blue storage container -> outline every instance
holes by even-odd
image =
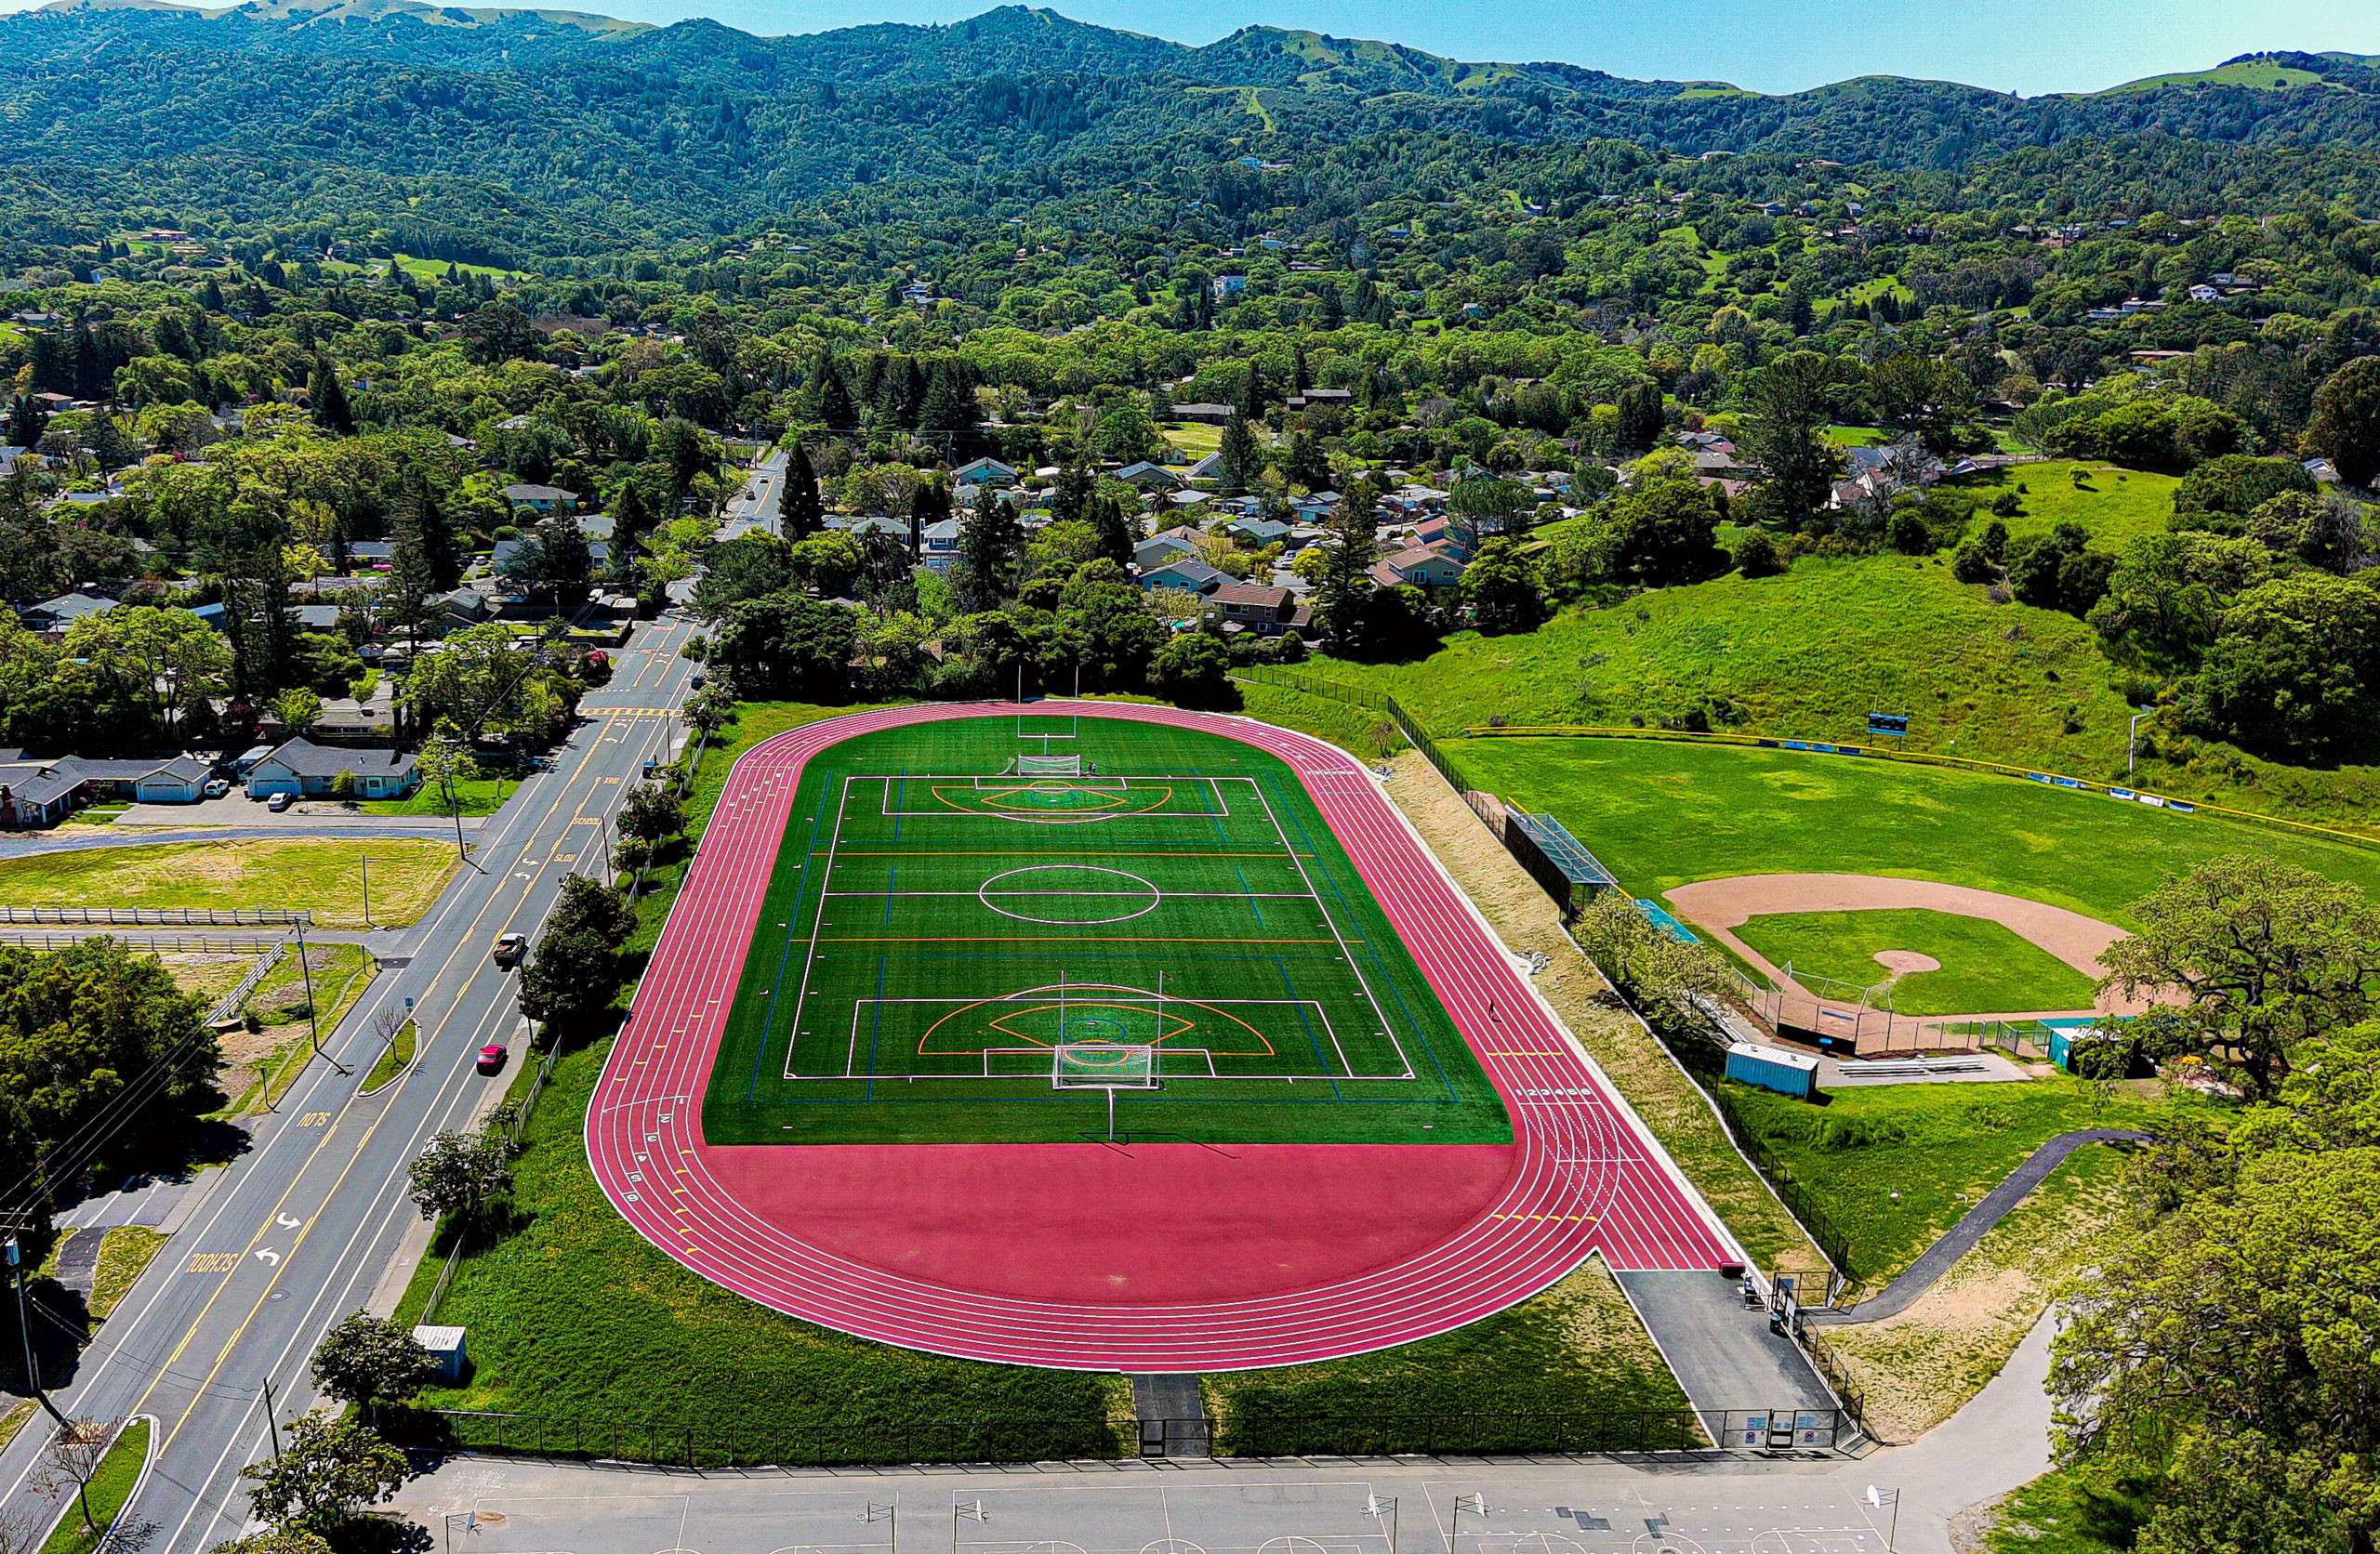
[[[1818,1092],[1818,1058],[1778,1047],[1740,1042],[1729,1046],[1725,1072],[1728,1078],[1803,1100],[1814,1100]]]

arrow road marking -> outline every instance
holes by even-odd
[[[282,1255],[276,1251],[270,1248],[258,1248],[254,1254],[256,1258],[277,1267],[282,1259]]]

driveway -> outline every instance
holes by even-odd
[[[455,823],[451,815],[396,814],[335,799],[300,799],[277,814],[262,800],[251,800],[237,789],[223,797],[192,804],[135,803],[115,819],[117,828],[176,827],[237,828],[271,832],[311,825],[359,827],[397,827],[451,834]],[[478,827],[481,817],[464,816],[466,833]]]

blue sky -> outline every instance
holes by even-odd
[[[2096,89],[2144,75],[2210,66],[2231,55],[2263,49],[2342,50],[2380,55],[2380,0],[1061,0],[1053,8],[1081,20],[1200,45],[1254,21],[1389,40],[1468,59],[1562,59],[1629,76],[1726,80],[1758,90],[1791,90],[1869,72],[1934,77],[2028,93]],[[758,33],[805,33],[870,21],[947,22],[987,9],[994,0],[467,0],[463,3],[553,4],[656,22],[702,14]],[[20,8],[36,0],[0,0],[0,10]]]

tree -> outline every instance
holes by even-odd
[[[315,425],[338,435],[350,435],[356,430],[353,412],[335,368],[325,357],[317,356],[309,380],[309,399],[311,417]]]
[[[951,578],[966,608],[978,611],[992,608],[1013,594],[1025,533],[1013,509],[986,485],[979,491],[972,511],[963,522],[959,540],[959,555]]]
[[[2349,360],[2317,390],[2306,436],[2307,447],[2330,460],[2343,481],[2358,486],[2369,486],[2380,473],[2380,356],[2365,355]]]
[[[791,546],[787,540],[763,531],[751,530],[714,546],[707,555],[704,573],[694,588],[693,604],[696,613],[714,623],[723,621],[737,603],[787,590],[795,585]]]
[[[290,1423],[282,1452],[242,1470],[254,1482],[248,1495],[251,1511],[284,1532],[333,1534],[404,1482],[408,1470],[404,1455],[359,1420],[336,1418],[318,1409]]]
[[[2228,454],[2206,461],[2189,471],[2175,489],[2174,527],[2206,529],[2228,534],[2244,534],[2249,515],[2265,503],[2289,491],[2313,495],[2317,487],[2301,465],[2294,459],[2262,458],[2242,454]]]
[[[858,415],[839,364],[827,348],[822,345],[809,372],[809,387],[813,399],[810,406],[811,416],[830,431],[846,431],[857,429]]]
[[[1534,568],[1514,539],[1501,536],[1488,540],[1461,578],[1460,587],[1477,628],[1488,636],[1533,630],[1547,615],[1546,602]]]
[[[1247,417],[1236,409],[1223,428],[1218,452],[1217,483],[1225,495],[1237,494],[1246,491],[1262,468],[1262,455]]]
[[[1614,434],[1618,451],[1633,453],[1648,451],[1659,444],[1664,424],[1664,401],[1659,385],[1641,377],[1632,381],[1620,389],[1617,401],[1618,416]]]
[[[433,1136],[420,1156],[409,1166],[409,1195],[425,1216],[446,1214],[468,1225],[479,1222],[492,1206],[509,1197],[512,1188],[510,1163],[515,1151],[509,1140],[494,1132],[444,1131]]]
[[[615,829],[623,836],[654,845],[682,833],[687,822],[681,802],[666,785],[649,781],[632,791],[620,810]]]
[[[817,599],[788,590],[735,604],[712,640],[707,663],[727,671],[742,692],[755,697],[800,696],[833,700],[848,693],[857,644],[856,614],[850,607]]]
[[[1230,704],[1230,655],[1221,641],[1199,631],[1174,634],[1156,653],[1150,668],[1150,689],[1159,695],[1183,705],[1212,707]]]
[[[300,1528],[284,1531],[268,1531],[218,1544],[209,1554],[337,1554],[331,1544],[317,1534]]]
[[[1723,574],[1731,561],[1715,541],[1718,514],[1706,489],[1691,479],[1644,480],[1614,498],[1606,510],[1614,543],[1614,562],[1621,574],[1650,587],[1693,583]]]
[[[956,356],[943,356],[936,361],[928,378],[918,415],[919,430],[951,433],[973,431],[981,423],[982,413],[963,362]]]
[[[1827,505],[1840,465],[1840,455],[1824,433],[1833,418],[1838,376],[1832,361],[1815,352],[1798,351],[1781,356],[1752,376],[1748,395],[1749,410],[1738,444],[1764,475],[1764,485],[1780,518],[1789,527],[1800,527]]]
[[[358,1310],[329,1330],[315,1350],[310,1370],[316,1387],[325,1395],[364,1409],[367,1418],[375,1403],[410,1398],[435,1378],[439,1366],[407,1326]]]
[[[2380,1351],[2380,1116],[2372,1076],[2380,1071],[2380,1023],[2342,1027],[2307,1045],[2307,1061],[2282,1082],[2276,1100],[2248,1108],[2228,1130],[2180,1121],[2129,1179],[2142,1227],[2101,1259],[2096,1276],[2070,1291],[2050,1372],[2060,1461],[2101,1464],[2149,1480],[2152,1508],[2133,1547],[2149,1554],[2372,1554],[2380,1508],[2371,1442],[2380,1438],[2380,1397],[2370,1385],[2372,1355]]]
[[[2187,720],[2196,727],[2282,759],[2346,759],[2372,747],[2380,723],[2380,577],[2369,572],[2349,579],[2307,571],[2275,578],[2246,590],[2223,614],[2221,627],[2183,699]]]
[[[294,687],[278,692],[271,699],[270,705],[275,718],[293,737],[304,737],[320,720],[324,711],[322,696],[309,687]]]
[[[636,481],[623,481],[611,506],[612,530],[605,570],[611,582],[634,588],[638,575],[638,565],[646,533],[653,528],[653,517],[647,499]]]
[[[625,976],[617,954],[636,927],[634,911],[616,891],[585,876],[568,876],[533,955],[523,968],[518,994],[522,1014],[542,1023],[574,1026],[591,1022],[608,1009]]]
[[[409,672],[401,697],[415,728],[443,729],[463,741],[510,739],[544,741],[568,715],[575,684],[556,669],[544,644],[529,654],[512,651],[519,639],[499,624],[465,627],[447,636],[437,653],[425,655]]]
[[[1334,651],[1344,651],[1364,634],[1364,616],[1375,586],[1368,571],[1377,559],[1372,515],[1379,491],[1368,476],[1354,481],[1328,523],[1329,534],[1318,544],[1327,549],[1327,566],[1314,591],[1313,621]]]
[[[816,471],[804,445],[797,442],[791,451],[779,496],[778,512],[781,532],[787,541],[797,541],[825,529],[826,513]]]
[[[1735,547],[1731,559],[1738,572],[1748,580],[1782,574],[1787,569],[1787,560],[1766,530],[1754,527],[1743,534]]]
[[[2380,975],[2380,911],[2356,888],[2263,855],[2239,854],[2210,860],[2133,905],[2138,931],[2111,944],[2099,957],[2108,971],[2100,986],[2130,997],[2164,988],[2178,989],[2188,1000],[2181,1007],[2159,1007],[2136,1022],[2147,1043],[2165,1050],[2195,1052],[2237,1067],[2253,1097],[2269,1097],[2291,1071],[2295,1048],[2324,1031],[2363,1018],[2373,1006],[2373,978]]]
[[[28,1482],[35,1493],[46,1496],[71,1488],[75,1495],[77,1510],[86,1533],[99,1530],[88,1498],[88,1488],[100,1473],[110,1448],[126,1422],[121,1418],[105,1420],[77,1416],[63,1422],[42,1453]]]

